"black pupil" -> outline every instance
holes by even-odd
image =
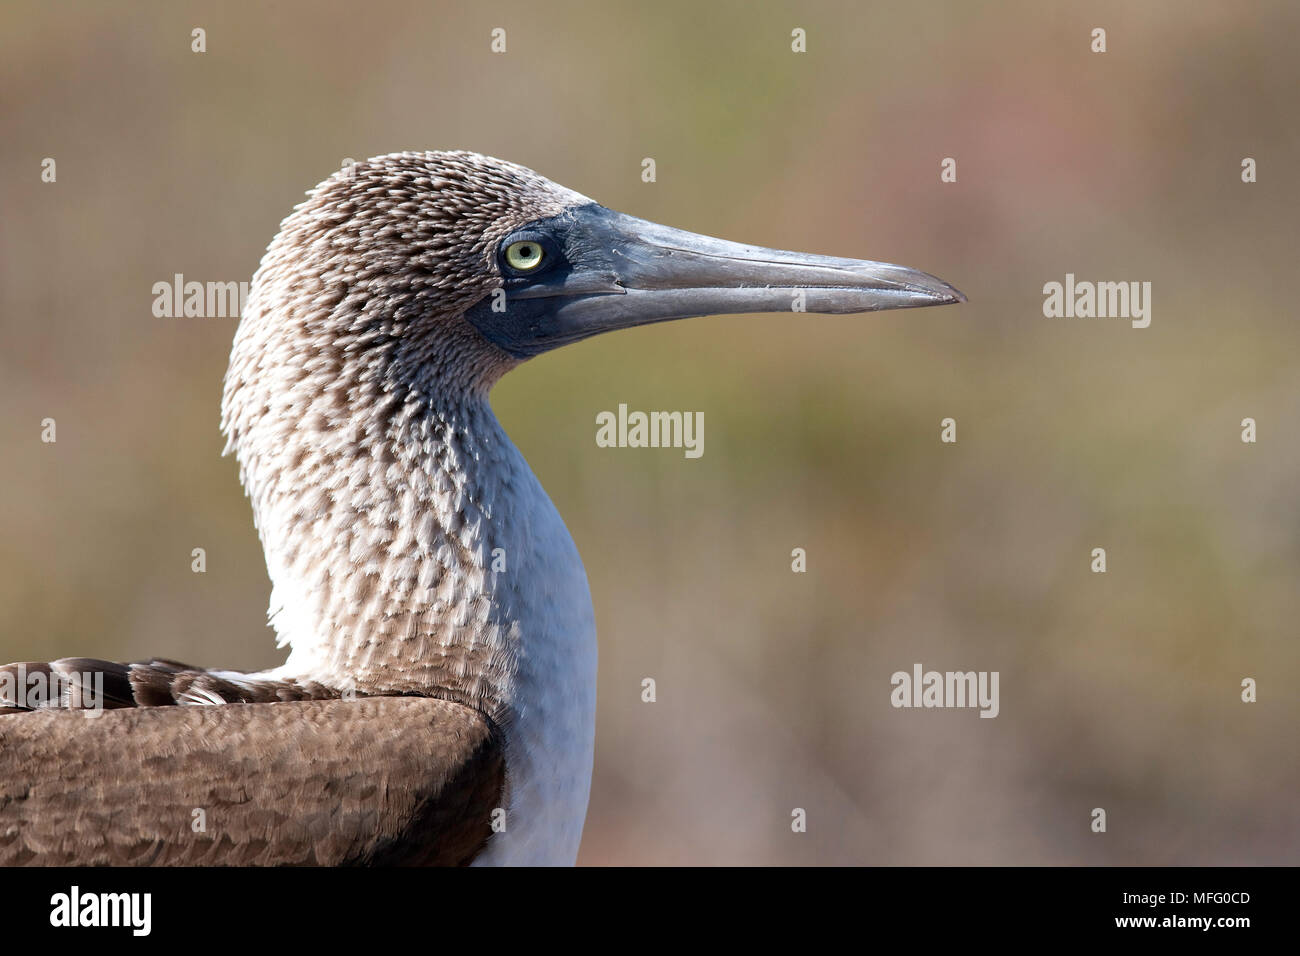
[[[531,245],[527,245],[525,244],[520,247],[519,253],[522,258],[532,258],[533,254],[533,249]]]

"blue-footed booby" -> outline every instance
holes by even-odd
[[[257,673],[202,669],[162,659],[126,664],[74,658],[0,668],[0,862],[48,864],[573,864],[588,804],[594,749],[597,647],[591,600],[582,562],[563,521],[489,407],[489,390],[506,372],[539,353],[607,331],[701,315],[785,311],[847,313],[956,303],[964,296],[932,275],[896,265],[759,248],[684,232],[612,211],[523,167],[469,152],[402,152],[371,159],[331,175],[286,218],[258,267],[233,345],[222,401],[222,426],[252,507],[272,584],[270,620],[288,654],[283,666]]]

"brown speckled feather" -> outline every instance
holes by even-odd
[[[205,706],[121,708],[90,717],[80,710],[50,709],[0,716],[0,865],[458,865],[470,862],[490,836],[490,809],[499,805],[504,773],[500,734],[479,711],[448,701],[412,696]]]

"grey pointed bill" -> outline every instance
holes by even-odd
[[[468,318],[485,337],[520,359],[605,332],[695,316],[769,312],[852,313],[953,304],[967,301],[960,291],[932,275],[900,265],[762,248],[687,232],[615,212],[595,203],[575,207],[551,219],[534,222],[504,238],[497,251],[505,295],[491,295],[470,310]]]

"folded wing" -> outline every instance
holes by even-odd
[[[222,704],[218,706],[137,706],[147,686],[164,699],[159,663],[195,675],[181,679],[186,691],[218,694],[221,685],[204,686],[203,672],[164,661],[124,666],[103,689],[110,709],[91,711],[59,706],[9,710],[0,717],[0,865],[462,865],[474,859],[491,833],[491,811],[500,804],[505,768],[499,731],[481,712],[446,700],[416,697],[365,697]],[[150,681],[131,681],[133,667],[151,667]]]

